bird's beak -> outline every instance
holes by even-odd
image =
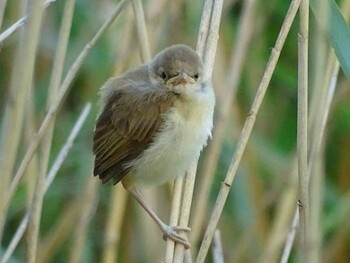
[[[176,76],[172,78],[170,78],[167,82],[167,84],[170,84],[174,86],[182,85],[191,84],[195,83],[195,80],[187,75],[186,73],[182,72]]]

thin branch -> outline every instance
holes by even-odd
[[[47,191],[50,185],[51,185],[57,174],[68,154],[74,142],[91,110],[91,103],[87,103],[84,108],[76,122],[74,126],[65,143],[61,149],[49,171],[46,177],[45,186],[45,192]]]
[[[289,258],[290,254],[294,241],[298,224],[299,220],[299,211],[297,208],[295,213],[292,224],[287,236],[285,245],[283,251],[280,263],[288,263]]]
[[[26,15],[22,17],[8,28],[0,34],[0,44],[6,40],[9,37],[26,23],[28,16]],[[55,2],[57,1],[55,0],[46,0],[44,4],[44,7],[45,9]],[[0,29],[1,27],[1,20],[0,22]],[[1,7],[0,5],[0,9],[1,11]]]
[[[11,257],[19,242],[23,236],[29,222],[30,218],[30,211],[28,211],[25,215],[16,231],[16,232],[13,237],[4,254],[2,260],[1,258],[1,263],[5,263],[9,262],[10,258]]]
[[[221,186],[209,223],[207,227],[203,241],[201,245],[197,260],[198,263],[204,262],[206,256],[215,231],[230,189],[237,171],[241,159],[253,127],[255,123],[256,115],[260,107],[278,60],[280,53],[297,11],[301,0],[293,0],[290,6],[275,45],[273,49],[265,71],[255,97],[242,131],[237,143],[236,150],[234,154],[228,171],[225,179]]]

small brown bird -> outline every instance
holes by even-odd
[[[159,218],[146,204],[135,186],[142,184],[159,184],[183,175],[189,167],[199,156],[200,152],[205,145],[212,129],[215,96],[210,81],[203,81],[203,64],[197,53],[190,47],[178,44],[168,47],[154,57],[153,61],[131,70],[116,78],[110,78],[101,89],[101,95],[103,103],[103,110],[97,121],[93,141],[93,150],[95,157],[94,175],[99,177],[103,183],[111,180],[115,184],[121,181],[123,185],[135,198],[159,226],[165,237],[181,243],[188,249],[189,242],[175,231],[188,230],[174,226],[169,226],[162,222]]]

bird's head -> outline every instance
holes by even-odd
[[[167,48],[155,56],[150,65],[150,77],[152,82],[170,90],[171,91],[177,93],[187,93],[189,89],[199,89],[202,82],[203,64],[198,54],[193,49],[186,45],[178,44],[179,45],[174,45]]]

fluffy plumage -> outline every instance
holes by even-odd
[[[160,183],[183,174],[192,162],[197,158],[211,131],[214,106],[214,96],[212,88],[209,83],[203,83],[202,76],[202,63],[198,55],[190,47],[183,45],[174,45],[159,53],[150,63],[125,73],[119,77],[110,79],[101,89],[102,99],[104,103],[102,112],[97,121],[93,141],[93,151],[95,155],[95,162],[94,175],[98,176],[105,182],[112,180],[115,184],[122,180],[124,184],[147,183]]]

